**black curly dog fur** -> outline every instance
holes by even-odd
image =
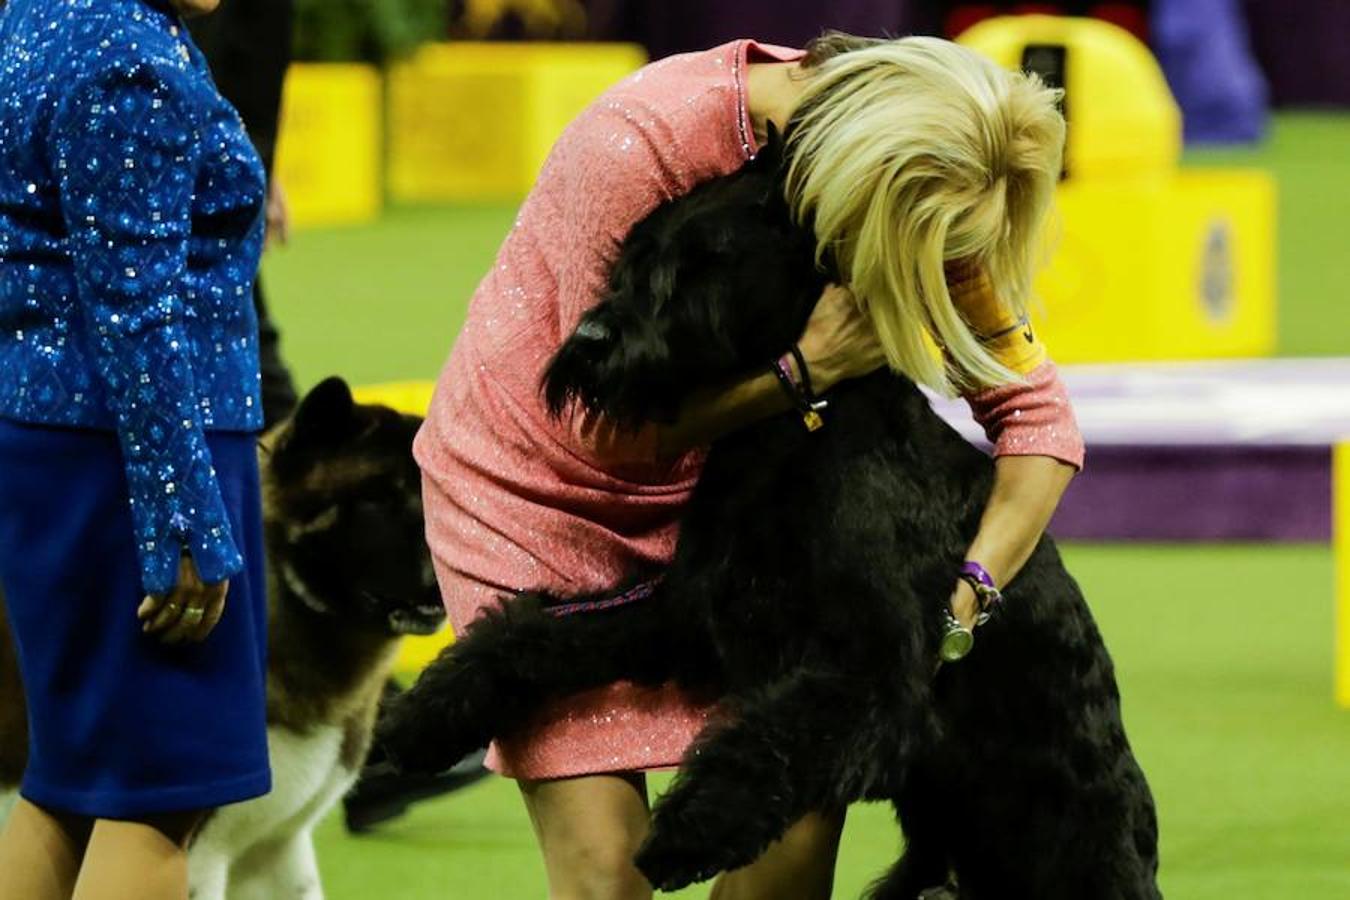
[[[970,657],[935,671],[943,608],[992,486],[992,462],[941,421],[912,381],[883,371],[831,390],[824,429],[809,434],[794,412],[747,427],[715,443],[686,514],[675,558],[650,599],[606,611],[557,617],[546,611],[564,598],[525,592],[486,614],[432,665],[384,723],[382,740],[409,769],[440,769],[525,721],[543,700],[621,679],[651,684],[669,681],[723,697],[723,710],[687,754],[671,790],[661,799],[636,864],[657,888],[670,890],[749,863],[804,813],[871,799],[893,801],[906,838],[905,855],[869,892],[877,900],[910,900],[953,879],[963,900],[1142,900],[1156,897],[1157,829],[1152,797],[1124,733],[1113,666],[1084,599],[1048,536],[1007,589],[1005,607],[981,630]],[[576,400],[625,424],[670,418],[690,391],[762,368],[799,337],[827,278],[815,267],[813,236],[791,222],[781,189],[778,143],[739,173],[706,183],[637,224],[622,249],[605,299],[584,317],[545,373],[544,390],[555,413]]]

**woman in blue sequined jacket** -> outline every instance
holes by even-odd
[[[234,110],[220,97],[179,16],[212,9],[219,0],[11,0],[0,14],[0,580],[19,651],[32,728],[22,798],[0,842],[0,900],[67,897],[81,866],[98,871],[99,896],[186,897],[182,842],[204,810],[264,793],[269,787],[264,721],[265,611],[255,437],[261,423],[256,323],[250,297],[262,241],[263,171]],[[35,863],[51,845],[61,848],[55,868]]]

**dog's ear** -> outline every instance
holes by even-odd
[[[549,413],[559,417],[572,401],[620,423],[631,425],[654,419],[670,418],[674,413],[664,401],[669,395],[667,383],[673,375],[669,344],[659,319],[611,297],[587,312],[548,364],[541,383]]]
[[[292,425],[295,435],[311,439],[342,438],[356,429],[355,402],[350,388],[342,378],[334,376],[326,379],[306,394],[296,410]]]
[[[289,422],[284,425],[282,434],[272,454],[271,465],[280,472],[294,472],[305,468],[310,460],[326,449],[340,445],[355,436],[362,428],[356,405],[350,388],[344,380],[338,377],[330,377],[309,391],[301,401]]]

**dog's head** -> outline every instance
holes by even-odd
[[[345,381],[332,377],[314,388],[302,401],[293,417],[268,438],[262,461],[269,562],[287,593],[317,612],[392,635],[432,633],[445,619],[425,539],[418,467],[412,455],[412,441],[421,420],[382,406],[356,404]]]
[[[775,135],[755,160],[737,173],[702,184],[686,196],[662,205],[632,229],[613,267],[607,293],[596,307],[586,313],[551,361],[542,379],[546,403],[556,416],[573,400],[624,425],[674,419],[684,398],[698,388],[720,384],[760,368],[783,353],[798,338],[827,278],[815,267],[815,240],[810,231],[793,223],[782,191],[782,143]]]

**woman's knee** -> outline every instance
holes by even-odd
[[[741,869],[724,874],[715,885],[709,900],[827,900],[831,897],[836,857],[845,819],[844,811],[825,813],[812,813],[797,822],[755,862]]]
[[[649,828],[645,788],[640,778],[628,776],[598,776],[564,781],[522,784],[522,790],[542,850],[548,876],[551,900],[648,900],[652,888],[634,865],[633,858]]]
[[[551,900],[646,900],[652,896],[652,888],[632,862],[637,847],[623,835],[609,840],[596,835],[602,839],[581,841],[572,846],[561,862],[566,874],[550,892]]]
[[[813,812],[799,820],[784,834],[779,843],[786,854],[805,860],[833,860],[837,851],[845,821],[845,812]]]

